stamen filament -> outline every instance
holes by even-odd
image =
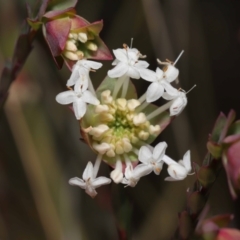
[[[115,88],[114,88],[112,96],[113,96],[113,99],[116,99],[117,95],[119,91],[122,86],[122,85],[127,77],[126,75],[121,76],[123,77],[118,78],[116,84],[115,83]]]
[[[125,98],[126,96],[129,84],[129,78],[126,78],[125,82],[124,80],[122,91],[121,98]]]
[[[146,99],[146,91],[138,100],[140,103],[144,102]]]
[[[96,98],[96,93],[91,80],[89,77],[88,84],[88,89]]]
[[[169,157],[170,156],[164,155],[162,160],[167,164],[169,165],[172,164],[178,164],[178,163]]]
[[[172,100],[168,102],[159,108],[158,108],[153,112],[148,115],[147,118],[148,121],[160,114],[169,108],[170,108],[170,107],[174,100]]]
[[[186,92],[186,94],[187,94],[194,89],[197,85],[195,84],[191,89]]]
[[[140,105],[137,109],[137,112],[140,112],[147,107],[150,103],[146,102],[144,102],[144,103]]]
[[[173,66],[176,65],[176,64],[184,52],[184,51],[183,49],[173,64]]]
[[[93,168],[93,178],[96,178],[98,171],[102,160],[102,156],[103,155],[99,154],[98,155]]]

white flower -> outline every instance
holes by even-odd
[[[167,146],[166,142],[162,142],[158,144],[157,144],[153,150],[153,152],[147,147],[146,146],[142,146],[139,151],[138,158],[139,156],[139,161],[146,165],[151,166],[151,167],[155,174],[159,175],[162,169],[163,162],[162,160],[165,154],[165,149],[166,151]]]
[[[183,110],[184,108],[187,104],[187,100],[186,93],[173,88],[174,89],[169,89],[168,92],[163,93],[163,98],[167,100],[173,100],[173,102],[170,107],[170,116],[172,116],[180,114]]]
[[[86,90],[87,86],[86,85],[82,85],[80,81],[77,81],[74,87],[74,91],[72,90],[65,91],[61,93],[59,93],[56,97],[56,101],[61,104],[65,105],[68,104],[73,103],[73,108],[75,115],[78,120],[82,118],[86,112],[87,106],[86,102],[87,103],[91,103],[89,104],[97,105],[100,103],[99,101],[90,91]]]
[[[151,79],[155,77],[155,72],[152,71],[146,68],[150,65],[146,61],[138,60],[141,55],[137,49],[133,48],[128,48],[124,49],[119,49],[113,50],[114,56],[115,54],[116,59],[113,63],[113,65],[116,65],[113,69],[108,71],[108,76],[112,78],[118,78],[123,76],[124,75],[128,76],[135,79],[139,79],[140,77],[146,80],[151,81]]]
[[[142,177],[151,173],[152,169],[153,168],[149,166],[144,164],[141,164],[137,165],[133,170],[133,167],[131,163],[128,163],[126,168],[125,169],[125,176],[122,180],[122,183],[127,185],[125,186],[128,186],[135,187],[138,182],[140,179]]]
[[[88,163],[84,171],[81,179],[77,177],[72,178],[69,180],[69,184],[72,185],[78,186],[83,189],[85,189],[85,192],[93,198],[97,195],[97,193],[95,189],[103,185],[105,185],[111,183],[111,179],[104,177],[100,177],[96,178],[94,175],[94,170],[93,166],[91,162],[88,162]]]
[[[74,65],[72,69],[72,73],[68,81],[67,82],[67,86],[71,86],[75,85],[77,81],[81,81],[81,83],[82,85],[87,84],[87,83],[89,79],[89,71],[92,69],[96,70],[102,67],[102,63],[97,62],[93,61],[85,60],[87,59],[81,59],[83,60],[78,60],[76,64]]]
[[[174,81],[177,78],[178,74],[178,69],[171,65],[170,64],[165,72],[163,71],[159,68],[156,69],[156,74],[155,78],[152,79],[152,83],[149,86],[146,93],[146,101],[149,102],[153,102],[160,98],[163,95],[164,89],[168,92],[172,92],[174,88],[171,86],[170,82]]]
[[[191,170],[191,164],[190,155],[190,151],[188,150],[183,157],[183,160],[181,160],[178,162],[176,162],[167,156],[166,155],[163,157],[163,161],[167,164],[168,164],[168,169],[167,169],[170,176],[165,179],[167,181],[177,181],[185,179]]]

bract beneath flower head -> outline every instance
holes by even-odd
[[[101,39],[100,40],[99,34],[103,26],[103,21],[97,21],[93,23],[89,23],[88,21],[81,17],[75,14],[75,9],[67,9],[60,11],[52,11],[45,14],[44,17],[43,32],[46,40],[52,53],[53,57],[55,58],[61,55],[64,59],[67,66],[71,69],[75,62],[83,58],[89,59],[107,60],[111,60],[112,56],[109,50]]]

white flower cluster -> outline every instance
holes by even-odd
[[[72,104],[75,115],[78,120],[84,117],[87,110],[87,104],[97,105],[94,109],[94,116],[98,118],[97,125],[92,126],[90,125],[81,130],[91,138],[92,148],[99,154],[94,165],[89,161],[83,173],[82,179],[76,177],[69,180],[70,185],[76,185],[84,189],[91,197],[95,197],[97,193],[95,189],[103,185],[110,183],[112,179],[116,183],[121,183],[133,187],[136,185],[140,178],[153,172],[159,175],[165,162],[168,166],[168,172],[170,176],[164,180],[171,181],[184,180],[191,170],[190,151],[187,151],[182,160],[178,162],[173,160],[165,154],[167,144],[164,142],[159,143],[154,148],[147,144],[147,141],[150,136],[155,137],[162,131],[160,125],[152,125],[151,120],[169,108],[170,116],[179,115],[186,105],[187,100],[185,91],[174,88],[170,83],[178,78],[179,71],[175,66],[183,51],[174,63],[169,61],[165,62],[158,60],[159,64],[164,65],[163,70],[157,67],[156,72],[148,69],[149,63],[140,59],[145,57],[137,49],[127,47],[125,44],[123,49],[112,50],[116,58],[112,64],[114,68],[108,71],[108,76],[116,82],[112,91],[108,89],[101,92],[100,100],[97,98],[89,74],[90,70],[98,70],[103,64],[85,59],[79,60],[73,67],[71,76],[66,85],[70,90],[61,93],[56,96],[56,101],[61,104]],[[138,99],[126,99],[130,78],[138,79],[141,78],[147,81],[151,82],[145,94]],[[96,178],[102,159],[114,168],[110,175],[111,179],[105,177]],[[161,97],[170,101],[151,113],[146,114],[141,111],[151,103],[159,99]],[[135,161],[130,156],[131,154],[135,156]],[[141,162],[137,166],[137,159]]]

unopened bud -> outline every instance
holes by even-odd
[[[111,103],[113,99],[111,95],[111,91],[110,90],[106,90],[101,93],[101,98],[102,102],[107,104]]]
[[[149,136],[149,133],[142,130],[141,130],[138,135],[139,138],[143,140],[147,140]]]
[[[98,49],[97,45],[95,43],[89,42],[87,43],[86,44],[87,49],[91,50],[92,51],[97,51]]]
[[[127,102],[126,99],[122,98],[120,98],[116,100],[116,103],[119,110],[124,111],[126,110],[126,106]]]
[[[102,155],[106,153],[106,151],[107,151],[111,148],[109,144],[108,143],[104,143],[104,142],[100,144],[94,143],[93,142],[93,147],[96,151]]]
[[[132,146],[129,140],[129,139],[124,138],[122,141],[123,145],[124,152],[128,153],[129,152],[132,150]]]
[[[161,127],[158,125],[152,126],[154,125],[150,125],[149,128],[149,133],[152,135],[158,135],[160,133]]]
[[[105,122],[109,122],[114,121],[115,118],[114,118],[112,114],[106,113],[101,113],[103,114],[99,114],[101,115],[99,116],[101,121]]]
[[[97,105],[95,108],[95,113],[101,113],[108,112],[109,111],[109,107],[106,105]]]
[[[120,170],[116,169],[114,170],[110,173],[110,176],[115,183],[120,183],[121,182],[123,178],[123,174]]]
[[[76,53],[80,60],[81,59],[84,57],[84,53],[81,51],[79,49]]]
[[[146,122],[146,117],[144,113],[140,113],[138,114],[133,117],[133,121],[134,125],[138,126]]]
[[[65,57],[73,61],[77,61],[79,59],[77,54],[74,53],[69,51],[65,51],[63,54]]]
[[[75,52],[76,50],[77,52],[77,47],[76,46],[72,41],[68,40],[69,41],[66,41],[65,49],[69,51]]]
[[[72,38],[76,40],[78,39],[78,34],[76,33],[72,33]]]
[[[82,32],[80,33],[78,33],[78,40],[83,43],[84,43],[88,40],[87,35],[86,33]]]
[[[94,127],[90,130],[89,134],[90,134],[98,138],[99,137],[109,129],[109,128],[108,126],[104,124],[101,124],[96,127]]]
[[[121,143],[117,143],[119,144],[116,144],[116,150],[115,148],[116,153],[120,155],[124,153],[124,151],[123,147]]]
[[[128,100],[127,106],[129,110],[130,111],[134,111],[136,107],[137,107],[141,104],[140,103],[139,101],[135,99],[130,99],[132,100]]]
[[[113,149],[111,149],[107,151],[106,154],[108,157],[115,157],[115,153]]]

